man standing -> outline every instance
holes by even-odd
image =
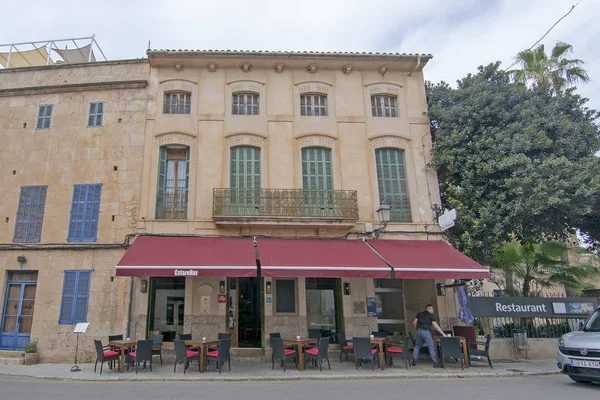
[[[412,365],[416,366],[421,346],[425,343],[428,347],[430,355],[432,359],[434,368],[441,368],[436,355],[435,347],[431,333],[431,325],[443,336],[447,336],[445,334],[437,323],[434,315],[433,314],[434,310],[432,304],[427,304],[425,307],[425,311],[419,312],[412,324],[417,328],[415,348],[414,348]]]

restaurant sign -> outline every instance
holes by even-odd
[[[198,271],[196,270],[183,270],[175,269],[174,272],[174,276],[198,276]]]
[[[526,297],[469,297],[469,308],[474,317],[544,317],[567,318],[585,318],[594,311],[597,306],[597,299],[589,298],[548,298]]]

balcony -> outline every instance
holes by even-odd
[[[271,189],[232,189],[216,188],[213,192],[213,219],[220,225],[278,225],[309,226],[328,226],[351,227],[359,219],[357,196],[357,191],[331,190]]]
[[[157,194],[156,211],[156,219],[183,220],[187,219],[187,189],[179,189],[174,193]]]

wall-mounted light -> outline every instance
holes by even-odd
[[[383,201],[382,201],[379,207],[376,211],[377,216],[381,224],[381,227],[373,231],[373,235],[374,239],[378,239],[381,234],[384,233],[388,222],[390,221],[391,211],[391,207]]]
[[[343,285],[343,291],[344,295],[350,295],[351,293],[351,287],[349,282],[344,282]]]
[[[219,293],[225,293],[225,281],[220,281],[219,288]]]
[[[440,296],[445,296],[446,294],[446,285],[443,283],[438,283],[437,285],[436,283],[437,295]]]
[[[270,295],[272,292],[272,282],[268,281],[266,282],[266,286],[265,290],[266,294]]]
[[[21,255],[20,254],[17,258],[17,262],[20,264],[20,268],[22,269],[25,263],[26,265],[27,261],[27,260],[25,256]]]
[[[144,279],[145,280],[141,280],[140,292],[143,293],[147,293],[148,287],[148,281]]]

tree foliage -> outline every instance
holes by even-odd
[[[599,113],[585,107],[586,101],[570,89],[557,96],[544,86],[536,86],[529,89],[523,85],[512,83],[508,75],[499,70],[499,62],[479,68],[479,72],[459,80],[456,90],[443,82],[436,84],[427,83],[429,114],[434,145],[433,163],[438,172],[442,200],[445,205],[457,208],[458,218],[455,227],[448,231],[448,237],[454,245],[481,263],[490,265],[495,253],[504,243],[514,240],[532,243],[562,239],[581,227],[587,233],[594,197],[600,190],[600,162],[595,155],[600,149]]]

